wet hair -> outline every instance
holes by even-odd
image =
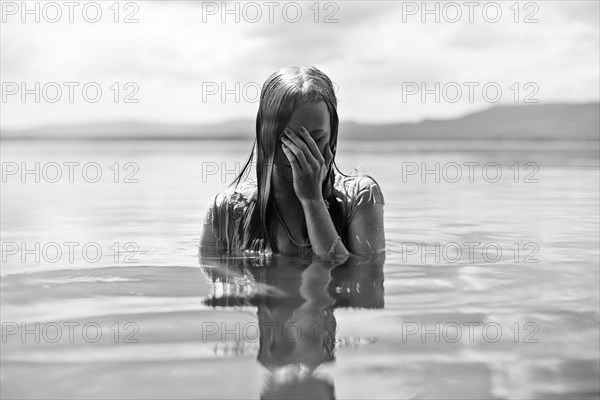
[[[241,234],[244,250],[265,250],[267,244],[273,251],[277,250],[267,228],[268,218],[271,213],[271,180],[275,151],[278,138],[291,118],[295,109],[305,104],[322,102],[326,104],[330,117],[330,139],[329,146],[334,157],[323,185],[323,196],[330,204],[329,211],[337,231],[345,244],[346,240],[343,211],[335,200],[333,186],[335,177],[334,170],[343,175],[335,163],[339,121],[337,111],[337,100],[332,82],[323,72],[312,66],[284,68],[272,74],[265,82],[261,90],[260,101],[256,121],[256,137],[249,157],[239,174],[229,186],[238,186],[248,175],[254,155],[256,158],[256,175],[257,189],[256,198],[247,209]]]

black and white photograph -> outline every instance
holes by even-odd
[[[400,1],[0,0],[0,323],[0,399],[511,399],[600,399],[600,2],[596,0]]]

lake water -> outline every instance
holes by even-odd
[[[283,258],[220,261],[199,259],[197,247],[204,210],[210,197],[229,183],[248,155],[250,144],[209,142],[3,142],[1,305],[2,316],[1,393],[3,398],[497,398],[597,398],[599,394],[599,143],[502,143],[470,142],[340,143],[337,160],[342,172],[357,168],[378,180],[385,197],[386,258],[364,262],[352,259],[339,265]],[[22,174],[24,168],[34,170],[39,162],[39,173]]]

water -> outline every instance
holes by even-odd
[[[209,197],[224,187],[248,155],[249,143],[151,142],[2,142],[2,161],[46,165],[46,179],[56,177],[49,162],[58,162],[64,176],[56,183],[34,182],[34,175],[10,175],[2,186],[1,203],[3,251],[1,305],[3,329],[1,384],[2,398],[272,398],[285,397],[364,398],[599,398],[599,196],[598,143],[432,143],[340,144],[337,162],[346,173],[357,166],[378,180],[385,196],[386,259],[364,263],[351,259],[338,266],[277,257],[267,260],[199,260],[197,250],[201,222]],[[103,175],[96,184],[82,179],[81,165],[96,161]],[[401,176],[417,167],[432,169],[440,163],[440,182],[433,174]],[[74,182],[69,184],[65,162],[76,162]],[[503,176],[494,184],[495,164],[490,164],[484,179],[483,165],[496,162]],[[453,184],[457,165],[461,166],[463,178]],[[22,242],[32,250],[39,241],[40,252],[23,252]],[[469,182],[467,162],[473,162],[473,182]],[[85,177],[94,179],[93,164]],[[69,242],[74,250],[69,260]]]

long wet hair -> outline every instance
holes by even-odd
[[[237,186],[248,176],[254,156],[256,156],[256,173],[257,191],[254,199],[247,208],[241,234],[243,248],[247,250],[265,250],[268,245],[273,251],[277,251],[268,228],[268,218],[271,214],[271,181],[275,151],[278,138],[285,128],[296,108],[305,104],[322,102],[326,104],[330,117],[330,145],[333,159],[322,188],[323,198],[329,202],[329,211],[337,231],[345,244],[346,232],[345,220],[342,209],[336,200],[334,194],[335,169],[337,173],[347,176],[340,171],[335,162],[339,121],[337,111],[337,100],[332,82],[325,74],[315,67],[291,67],[282,69],[272,74],[265,82],[261,91],[259,107],[256,120],[256,137],[249,157],[239,174],[229,186]]]

